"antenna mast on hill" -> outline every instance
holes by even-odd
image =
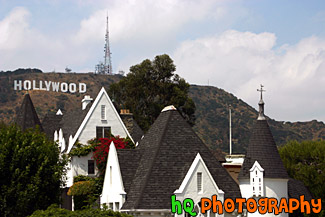
[[[109,31],[108,20],[108,16],[107,14],[106,21],[106,27],[105,42],[104,53],[105,51],[104,58],[104,63],[100,62],[100,63],[96,65],[95,69],[95,73],[98,74],[112,74],[112,70],[111,55],[109,43]]]

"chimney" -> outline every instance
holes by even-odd
[[[120,114],[124,115],[122,114],[128,114],[133,115],[131,114],[130,113],[129,109],[121,109],[120,112]]]
[[[86,109],[88,104],[91,102],[92,102],[93,99],[92,98],[91,99],[89,95],[85,95],[83,99],[82,100],[82,110],[85,110]]]

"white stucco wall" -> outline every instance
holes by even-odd
[[[203,197],[209,198],[211,199],[213,195],[217,195],[217,199],[223,202],[224,200],[224,194],[221,189],[219,189],[216,185],[215,187],[214,181],[209,174],[208,170],[206,168],[203,164],[202,161],[199,161],[190,177],[190,178],[183,192],[181,193],[176,193],[176,199],[182,202],[187,198],[191,198],[194,202],[196,206],[199,203]],[[200,192],[197,191],[197,175],[198,171],[202,173],[202,191]],[[226,216],[231,216],[231,214],[225,213],[221,215],[211,213],[207,213],[205,216],[213,217]],[[184,210],[182,215],[176,215],[174,216],[180,217],[180,216],[184,217],[186,215],[185,214]],[[203,216],[200,212],[198,216]]]
[[[114,107],[110,104],[108,98],[104,95],[106,94],[102,94],[97,105],[95,107],[91,116],[85,125],[84,129],[81,132],[78,139],[80,143],[85,144],[87,143],[87,141],[96,137],[96,127],[111,127],[111,132],[114,136],[118,136],[125,138],[127,137],[127,133],[125,127],[124,129],[123,124],[119,118],[118,114],[114,111],[116,111]],[[106,105],[106,120],[101,120],[101,105]]]
[[[73,176],[83,175],[88,176],[96,176],[94,175],[98,173],[98,170],[96,166],[96,161],[95,164],[95,174],[88,174],[88,160],[93,160],[92,157],[92,152],[87,155],[88,156],[83,156],[79,157],[77,156],[73,156],[71,163],[72,166]]]
[[[288,191],[287,184],[288,180],[286,179],[278,179],[264,178],[264,187],[265,197],[272,198],[276,198],[279,204],[281,198],[288,198]],[[251,187],[249,179],[241,179],[239,180],[240,184],[240,188],[242,196],[242,197],[247,199],[252,197],[252,187]],[[272,213],[260,214],[257,212],[253,213],[248,213],[247,217],[253,217],[257,216],[264,217],[288,217],[288,213],[280,213],[279,215],[275,215]]]
[[[97,176],[95,175],[99,172],[96,166],[96,161],[94,161],[95,170],[95,174],[88,174],[88,160],[93,160],[92,157],[92,152],[85,156],[80,156],[82,157],[74,156],[71,158],[71,162],[68,163],[67,179],[66,186],[69,187],[71,187],[73,183],[73,177],[80,175],[89,176]]]

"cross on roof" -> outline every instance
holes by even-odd
[[[261,101],[262,99],[262,92],[265,92],[267,90],[263,90],[263,86],[264,87],[261,83],[260,86],[261,86],[259,90],[258,88],[257,91],[259,91],[261,94]]]

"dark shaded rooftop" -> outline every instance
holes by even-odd
[[[22,130],[25,130],[29,128],[34,128],[37,126],[39,126],[40,130],[43,131],[43,129],[31,99],[29,94],[26,94],[24,97],[22,104],[19,111],[18,110],[15,122],[18,126],[20,126]]]
[[[132,114],[120,114],[120,116],[125,126],[133,139],[135,144],[140,140],[144,133],[140,127],[138,125],[134,119]]]
[[[191,127],[176,110],[170,110],[161,113],[142,140],[141,139],[136,150],[141,152],[142,156],[139,160],[130,188],[127,193],[127,199],[122,208],[123,209],[170,209],[170,197],[180,186],[197,154],[199,153],[203,159],[218,187],[225,192],[225,197],[231,197],[229,198],[242,197],[238,186],[228,173],[222,166],[206,145],[204,144],[194,132]]]
[[[248,147],[245,159],[243,165],[239,174],[238,179],[245,179],[245,178],[249,179],[250,175],[250,170],[256,160],[258,162],[264,170],[264,178],[281,178],[288,179],[289,177],[285,168],[278,152],[277,147],[274,140],[268,124],[266,120],[257,120],[252,130]]]

